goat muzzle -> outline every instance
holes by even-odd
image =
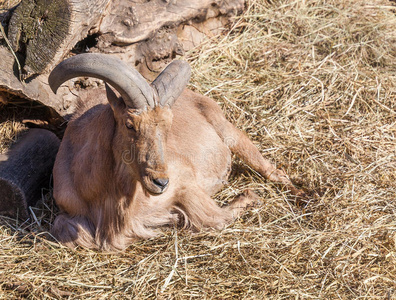
[[[152,194],[156,195],[164,193],[167,189],[169,185],[169,178],[165,176],[159,176],[145,175],[147,176],[143,176],[143,185],[148,192]]]
[[[163,191],[167,188],[169,181],[169,179],[167,178],[155,178],[157,179],[153,179],[153,183],[161,189],[161,191]]]

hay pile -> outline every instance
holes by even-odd
[[[69,297],[73,299],[144,298],[175,299],[188,298],[236,298],[259,299],[263,298],[346,299],[367,298],[396,299],[396,64],[396,18],[390,2],[383,0],[326,0],[280,1],[250,0],[245,14],[237,19],[230,30],[212,39],[188,55],[193,68],[192,88],[217,100],[222,106],[228,118],[245,131],[265,155],[286,171],[295,182],[317,195],[303,206],[295,205],[289,194],[262,179],[241,162],[236,162],[230,184],[215,197],[221,204],[249,187],[262,195],[263,204],[221,232],[205,232],[197,234],[171,229],[156,239],[139,242],[120,255],[102,254],[84,250],[71,251],[45,239],[45,233],[54,217],[52,199],[46,196],[41,207],[34,210],[36,218],[31,223],[21,224],[3,217],[4,226],[0,227],[0,297],[9,299],[27,296],[34,299]]]

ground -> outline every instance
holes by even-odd
[[[299,186],[310,192],[310,198],[304,203],[296,203],[289,193],[263,179],[236,159],[229,184],[215,198],[221,205],[248,187],[260,194],[263,205],[251,211],[222,231],[192,233],[171,228],[158,238],[138,242],[120,254],[104,254],[81,249],[69,250],[48,239],[46,233],[56,213],[50,194],[45,193],[32,221],[23,224],[3,217],[0,229],[0,298],[9,299],[29,298],[112,299],[134,298],[185,299],[224,299],[228,298],[261,299],[354,299],[361,298],[396,299],[396,84],[396,9],[391,2],[383,0],[329,0],[281,1],[249,0],[245,14],[235,19],[232,27],[185,55],[193,70],[190,88],[214,98],[222,107],[228,119],[247,133],[264,155],[288,173]]]

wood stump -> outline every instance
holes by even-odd
[[[21,137],[11,148],[6,154],[0,155],[0,214],[15,218],[19,218],[23,220],[27,219],[29,215],[27,207],[35,205],[37,201],[41,198],[42,188],[49,188],[52,170],[56,155],[61,141],[50,131],[42,129],[31,129]]]

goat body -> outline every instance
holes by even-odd
[[[294,187],[285,173],[275,168],[268,160],[264,159],[258,150],[246,136],[226,120],[219,106],[211,99],[186,89],[181,94],[171,108],[157,106],[145,112],[123,106],[119,107],[114,96],[108,88],[107,93],[102,91],[93,92],[99,103],[109,100],[110,104],[98,104],[69,122],[54,167],[54,197],[61,211],[54,223],[52,233],[61,242],[71,247],[80,246],[105,250],[122,250],[137,239],[154,237],[161,226],[179,223],[196,229],[211,228],[219,229],[234,219],[248,206],[257,201],[255,194],[248,193],[236,198],[228,207],[219,207],[211,197],[225,184],[231,169],[231,154],[235,153],[249,165],[267,179],[284,184],[295,194],[303,193]]]

